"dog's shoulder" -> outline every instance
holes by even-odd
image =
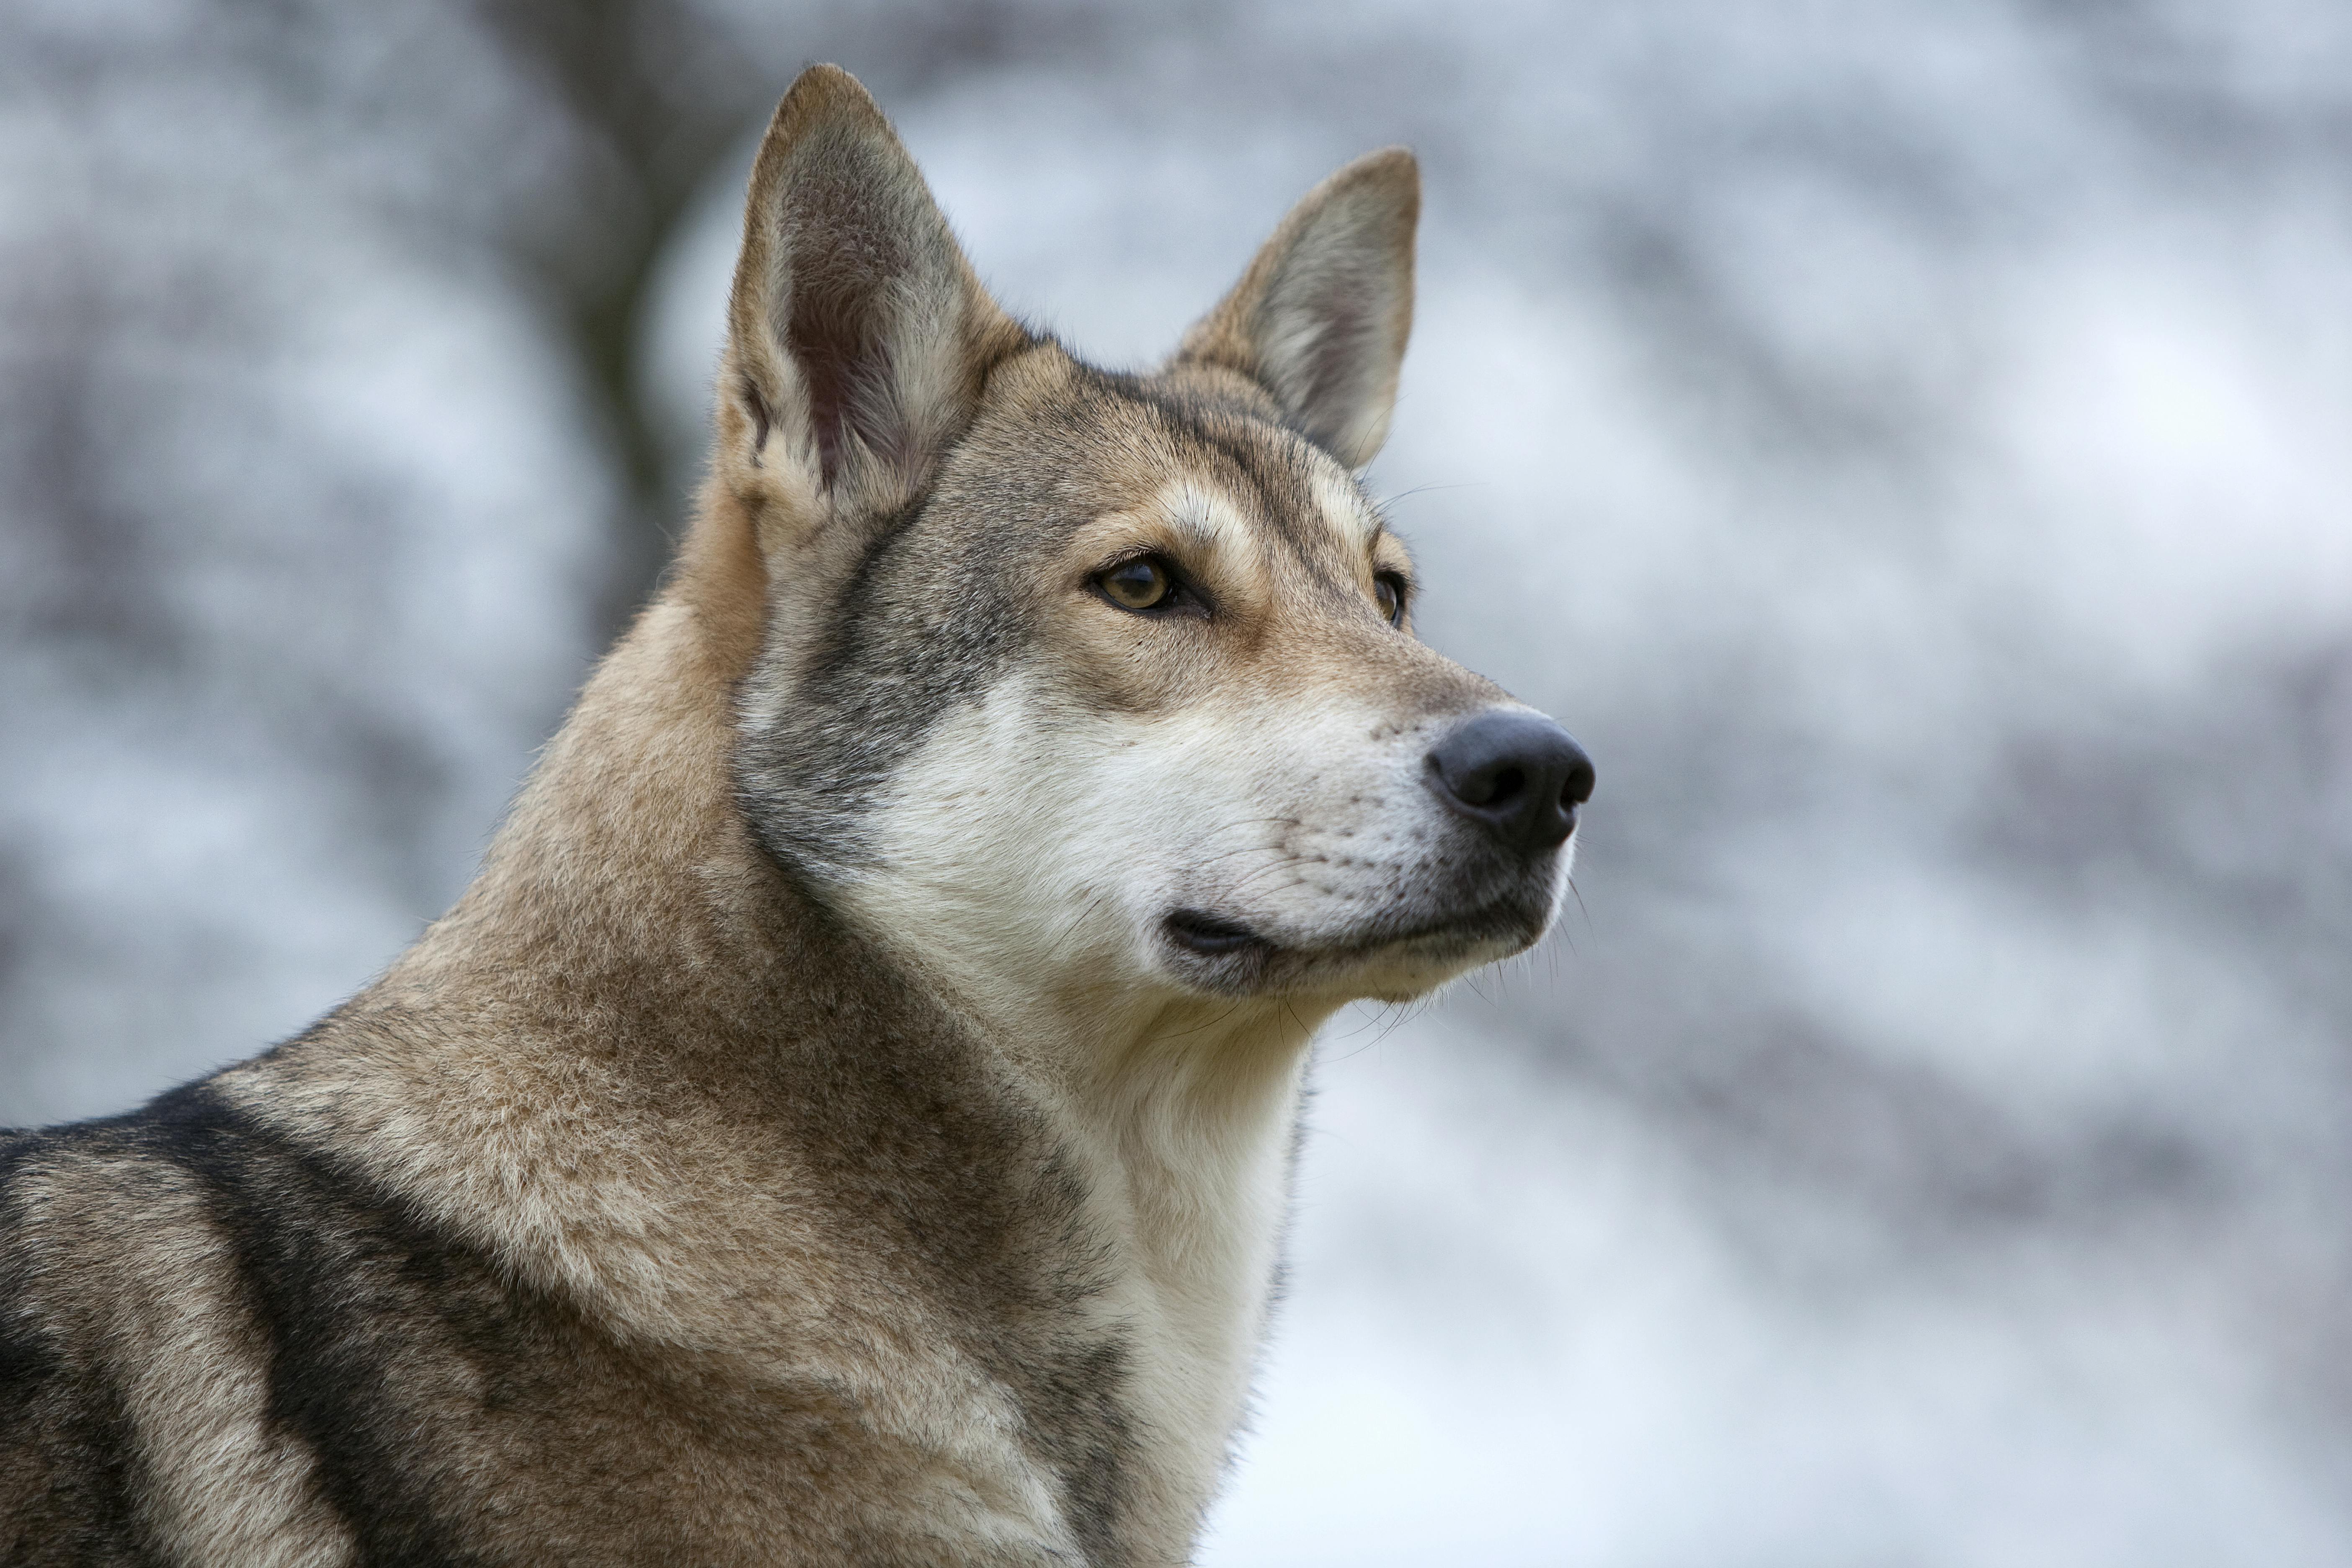
[[[1015,1335],[908,1356],[865,1378],[923,1395],[891,1415],[824,1323],[801,1323],[807,1353],[778,1362],[623,1321],[444,1222],[360,1157],[348,1131],[292,1124],[255,1109],[253,1064],[107,1121],[7,1136],[0,1150],[0,1562],[26,1564],[197,1561],[642,1562],[684,1543],[702,1561],[793,1560],[929,1563],[952,1537],[961,1562],[1043,1563],[1087,1532],[1118,1500],[1075,1495],[1033,1521],[1028,1507],[967,1491],[1007,1465],[1000,1445],[941,1460],[912,1405],[959,1398],[951,1364],[985,1362],[996,1375],[1035,1380],[1024,1403],[1055,1456],[1104,1484],[1119,1470],[1096,1407],[1116,1344]],[[877,1313],[845,1334],[883,1337],[908,1314]]]

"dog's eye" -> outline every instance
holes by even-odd
[[[1407,595],[1407,584],[1402,574],[1393,572],[1376,573],[1374,581],[1376,600],[1382,615],[1392,626],[1402,627]]]
[[[1169,601],[1175,584],[1168,567],[1154,556],[1143,556],[1126,562],[1101,574],[1095,581],[1102,593],[1115,604],[1128,610],[1143,611],[1161,607]]]

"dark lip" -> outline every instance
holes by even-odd
[[[1530,923],[1539,931],[1544,921],[1515,900],[1503,900],[1476,910],[1430,919],[1410,924],[1364,931],[1351,941],[1297,951],[1301,957],[1328,961],[1368,956],[1383,949],[1415,943],[1478,945],[1496,939],[1528,941]],[[1276,943],[1239,921],[1194,908],[1181,908],[1163,918],[1162,928],[1173,945],[1203,957],[1226,958],[1244,954],[1269,957],[1281,950]]]
[[[1354,940],[1317,950],[1315,956],[1339,959],[1369,956],[1386,949],[1414,944],[1474,947],[1496,941],[1531,942],[1546,923],[1543,917],[1510,900],[1501,900],[1476,910],[1430,919],[1418,923],[1364,932]]]
[[[1253,950],[1269,949],[1273,945],[1243,924],[1199,910],[1187,908],[1176,910],[1164,918],[1163,928],[1177,946],[1205,956],[1224,956]]]

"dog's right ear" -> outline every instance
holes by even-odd
[[[823,64],[804,70],[780,104],[755,160],[747,200],[743,242],[730,299],[728,342],[719,391],[716,464],[720,479],[759,511],[763,549],[828,520],[887,514],[919,492],[939,456],[970,424],[990,366],[1027,339],[981,287],[919,173],[869,94],[847,71]]]

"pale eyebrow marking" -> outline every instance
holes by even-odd
[[[1385,531],[1384,522],[1353,482],[1339,477],[1318,466],[1313,479],[1313,489],[1322,520],[1346,542],[1368,552]]]
[[[1160,509],[1171,526],[1191,536],[1202,547],[1212,550],[1223,540],[1243,534],[1242,514],[1228,497],[1191,479],[1173,481],[1160,494]]]

